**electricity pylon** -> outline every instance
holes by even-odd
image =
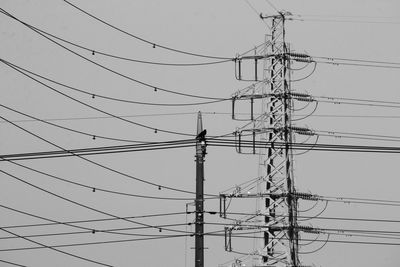
[[[257,194],[243,194],[239,192],[229,195],[229,197],[256,197],[262,200],[263,204],[259,206],[258,216],[263,216],[263,222],[258,224],[257,228],[263,231],[262,242],[253,254],[256,258],[255,266],[300,266],[298,255],[298,248],[299,228],[297,224],[297,215],[298,199],[294,185],[292,152],[293,134],[296,127],[292,127],[292,117],[293,101],[296,97],[291,92],[290,72],[291,56],[300,61],[306,60],[307,55],[291,54],[285,39],[285,12],[272,16],[261,16],[261,18],[271,20],[271,34],[267,34],[264,46],[259,49],[255,48],[255,55],[236,58],[237,70],[236,76],[240,80],[247,80],[242,73],[244,61],[254,61],[255,74],[251,79],[259,82],[237,92],[233,97],[232,115],[235,120],[235,102],[249,99],[251,104],[251,114],[250,119],[252,123],[236,132],[237,142],[237,149],[239,153],[246,153],[243,149],[250,149],[249,154],[259,154],[259,177],[257,186],[258,190]],[[247,230],[242,227],[225,228],[226,236],[226,250],[232,251],[231,237],[234,230]],[[257,100],[261,102],[261,115],[254,116],[254,104]],[[222,211],[221,216],[226,216],[225,201],[226,195],[222,195],[221,201]],[[249,137],[253,139],[249,141],[243,141]],[[257,74],[262,68],[262,75]],[[234,266],[242,266],[239,262]],[[263,67],[259,66],[262,61]],[[262,76],[262,80],[257,79]]]
[[[267,193],[265,200],[266,215],[264,217],[264,222],[267,227],[264,233],[264,247],[262,255],[262,261],[265,265],[286,266],[298,266],[299,262],[298,257],[297,205],[297,200],[295,196],[291,145],[293,138],[291,127],[291,109],[292,105],[290,81],[290,52],[285,40],[285,15],[272,16],[271,34],[267,40],[265,50],[263,78],[264,78],[263,95],[269,95],[262,99],[262,112],[259,127],[265,131],[259,136],[261,140],[272,144],[268,147],[261,150],[259,160],[260,175],[265,178],[265,193]],[[274,146],[274,143],[280,143],[285,145]],[[287,217],[280,216],[287,213]]]

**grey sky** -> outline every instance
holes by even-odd
[[[86,10],[127,31],[156,43],[191,52],[226,57],[233,57],[262,43],[268,30],[244,0],[164,1],[158,0],[114,1],[73,1]],[[317,56],[400,62],[399,47],[400,6],[397,0],[308,1],[271,1],[278,9],[290,11],[299,20],[287,21],[287,40],[294,51]],[[154,90],[108,72],[57,46],[2,13],[0,17],[0,58],[37,73],[93,93],[138,101],[185,103],[203,101]],[[298,191],[328,196],[398,200],[398,155],[327,152],[310,152],[295,158],[295,178]],[[0,7],[29,24],[97,51],[143,60],[169,62],[203,62],[207,60],[166,51],[141,42],[105,26],[72,8],[63,1],[0,0]],[[86,57],[134,78],[175,91],[214,97],[227,97],[250,84],[235,80],[233,63],[195,67],[171,67],[146,65],[112,59],[71,47]],[[231,120],[229,102],[193,107],[160,107],[126,104],[94,98],[55,85],[64,93],[116,115],[136,115],[128,119],[156,128],[194,134],[196,127],[196,111],[203,111],[203,125],[211,136],[232,132],[243,123]],[[306,80],[291,84],[294,90],[315,95],[393,101],[400,101],[397,82],[400,70],[318,64],[315,73]],[[193,237],[61,248],[65,251],[116,266],[193,266]],[[133,216],[186,211],[185,201],[160,201],[108,194],[64,183],[2,161],[1,169],[57,194],[117,216]],[[155,183],[194,191],[194,148],[97,156],[89,158],[118,170]],[[90,117],[104,115],[70,100],[27,78],[3,64],[0,69],[2,83],[1,104],[43,119]],[[28,166],[90,186],[135,194],[171,197],[185,197],[189,195],[159,189],[105,170],[76,158],[67,158],[20,162]],[[399,109],[320,103],[314,115],[295,124],[317,130],[399,136],[398,119],[317,117],[318,115],[397,116]],[[2,174],[0,204],[58,221],[94,219],[107,217],[52,196]],[[397,246],[356,245],[329,243],[317,253],[301,255],[304,264],[328,267],[345,266],[397,266],[400,262]],[[206,162],[206,192],[216,194],[257,176],[258,156],[238,155],[233,148],[209,147]],[[183,139],[187,137],[153,132],[115,119],[57,120],[59,125],[94,134],[134,140],[154,141]],[[0,259],[28,266],[96,266],[90,263],[46,249],[0,252]],[[38,122],[20,122],[20,126],[66,149],[121,144],[64,131]],[[1,123],[1,154],[55,150],[56,148],[7,123]],[[398,207],[391,207],[330,203],[322,216],[400,220]],[[54,245],[134,238],[141,238],[102,233],[44,237],[33,239],[48,245]],[[397,224],[311,220],[302,223],[313,227],[387,230],[400,231]],[[223,237],[206,237],[206,266],[217,266],[240,256],[224,251]],[[193,221],[193,214],[136,219],[141,223],[154,225],[184,224],[169,228],[193,232],[193,227],[183,225]],[[2,226],[42,223],[44,221],[1,209]],[[398,143],[326,137],[320,136],[319,143],[399,146]],[[79,230],[64,226],[12,229],[19,235],[26,235]],[[26,240],[0,240],[0,249],[35,246]],[[134,223],[109,221],[85,226],[103,228],[138,227]],[[271,14],[275,11],[263,0],[248,0],[258,12]],[[254,205],[237,200],[232,203],[232,210],[250,212],[255,209]],[[0,116],[10,120],[22,120],[27,118],[2,108]],[[233,245],[245,253],[253,251],[251,241],[239,241]],[[216,211],[219,207],[218,200],[206,201],[206,210]],[[140,230],[133,233],[156,235],[172,232],[153,230]],[[315,243],[301,248],[302,252],[314,251],[323,243]],[[323,203],[302,215],[313,216],[324,208]],[[304,77],[313,69],[309,67],[293,74],[295,78]],[[224,222],[216,215],[206,215],[206,222]],[[206,231],[222,230],[224,225],[207,225]],[[190,113],[178,115],[136,116],[167,113]],[[313,203],[301,203],[300,210],[307,210]],[[297,113],[307,114],[313,110],[309,107]],[[331,236],[332,240],[355,240]],[[227,115],[214,115],[210,112],[223,112]]]

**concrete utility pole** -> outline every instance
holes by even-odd
[[[204,164],[206,152],[206,141],[205,136],[207,131],[203,129],[201,111],[198,112],[197,125],[196,150],[196,194],[195,206],[196,210],[195,215],[196,216],[195,221],[195,267],[204,267]]]

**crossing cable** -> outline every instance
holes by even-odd
[[[8,62],[0,58],[0,62],[1,62],[18,72],[32,80],[53,91],[71,100],[89,108],[114,118],[128,123],[158,132],[158,131],[166,133],[187,136],[194,136],[194,134],[191,134],[174,131],[160,129],[156,128],[140,123],[135,122],[118,116],[98,108],[86,103],[60,91],[49,85],[33,77],[14,66]]]
[[[111,217],[117,219],[138,225],[145,226],[145,227],[159,230],[163,230],[171,232],[183,233],[187,234],[187,232],[186,231],[178,230],[170,228],[159,227],[157,226],[139,222],[135,220],[129,219],[112,214],[84,204],[62,196],[41,187],[33,184],[23,179],[5,171],[1,170],[0,171],[0,172],[16,180],[45,193],[57,198],[85,209],[93,211],[97,213]],[[114,234],[123,235],[129,235],[129,233],[125,233],[113,232]],[[1,229],[4,231],[8,231],[9,230]]]
[[[58,128],[68,131],[87,136],[90,136],[94,140],[98,138],[108,140],[115,141],[148,145],[160,143],[168,143],[169,141],[158,142],[146,141],[141,141],[129,139],[124,139],[94,134],[81,131],[53,123],[50,121],[65,120],[71,120],[69,119],[41,119],[28,114],[17,110],[13,108],[0,104],[0,106],[6,109],[16,113],[30,118],[30,120],[26,120],[10,121],[14,123],[25,122],[33,122],[31,121],[41,122],[52,126]],[[94,119],[103,118],[113,118],[111,117],[87,117],[85,118],[73,118],[76,119],[83,119],[96,118]],[[218,138],[231,135],[231,133],[215,137]],[[188,112],[187,114],[197,114],[197,112]],[[173,140],[176,141],[189,141],[187,140]],[[214,137],[210,137],[212,140]],[[123,116],[118,116],[121,117]]]
[[[122,219],[112,217],[96,219],[91,219],[68,221],[60,221],[41,216],[24,211],[0,204],[0,207],[11,211],[31,217],[46,221],[46,223],[37,223],[25,224],[13,225],[1,226],[5,229],[28,228],[36,227],[57,226],[62,225],[82,230],[89,230],[93,231],[95,229],[87,227],[80,226],[80,224],[94,223],[99,222],[106,222],[119,221]],[[167,213],[149,214],[130,216],[126,216],[120,217],[126,219],[136,219],[151,218],[171,216],[188,214],[195,213],[187,211],[189,212],[173,212]],[[144,226],[129,228],[135,230],[142,229],[147,229],[150,227]],[[171,226],[173,225],[158,225],[159,227]],[[102,232],[110,232],[104,230]]]
[[[73,156],[78,157],[92,155],[128,152],[149,151],[164,149],[191,147],[194,145],[194,140],[189,139],[187,140],[183,140],[160,142],[151,142],[142,144],[99,147],[93,147],[74,149],[65,149],[49,151],[34,152],[30,152],[15,154],[0,155],[0,161],[8,161],[40,159],[67,157]],[[318,151],[368,152],[387,153],[400,153],[400,147],[353,145],[344,145],[324,144],[290,143],[289,145],[293,150]],[[273,145],[275,147],[284,145],[283,143],[275,142],[267,142],[259,141],[255,142],[251,141],[241,141],[240,147],[245,148],[261,148],[268,147]],[[209,146],[224,147],[238,147],[237,140],[219,139],[216,138],[207,140]]]
[[[70,235],[91,234],[99,233],[114,234],[125,235],[130,236],[153,237],[165,237],[174,236],[176,235],[151,234],[129,233],[121,233],[121,231],[136,230],[140,230],[152,228],[157,227],[163,229],[160,227],[174,227],[176,226],[191,225],[195,223],[188,223],[187,222],[183,223],[166,224],[158,225],[154,225],[150,227],[143,227],[145,226],[137,227],[121,227],[117,228],[97,229],[91,229],[76,231],[72,231],[55,232],[35,234],[27,234],[23,237],[34,238],[41,237],[64,236]],[[19,238],[15,236],[8,236],[4,237],[0,237],[0,240],[7,240]],[[227,225],[223,223],[205,223],[205,224],[222,226],[220,225]],[[5,229],[26,227],[28,226],[13,227],[7,226],[5,227],[0,227],[0,229],[4,228]],[[178,214],[187,214],[186,212],[182,213],[182,212]],[[187,232],[188,234],[192,235],[192,232]],[[162,216],[169,215],[167,214],[163,214]],[[75,228],[77,226],[71,225]],[[195,213],[193,212],[187,212],[190,213]],[[66,225],[66,223],[62,223]]]
[[[190,234],[186,234],[168,235],[152,237],[148,237],[131,239],[124,239],[112,240],[92,242],[65,244],[48,246],[48,247],[55,248],[75,247],[80,246],[98,245],[107,244],[125,243],[130,242],[146,241],[153,240],[160,240],[165,239],[182,237],[193,236],[196,234],[192,233]],[[12,248],[0,249],[0,252],[13,251],[30,250],[41,249],[44,247],[39,246],[37,247],[28,247]],[[224,230],[217,230],[219,231],[214,231],[206,233],[204,233],[204,235],[211,236],[219,234],[221,237],[222,235],[218,233],[224,232]]]
[[[168,130],[156,128],[140,123],[129,120],[123,117],[121,117],[93,106],[75,98],[58,90],[51,86],[35,78],[21,70],[17,67],[10,63],[0,58],[0,62],[1,62],[18,72],[32,80],[53,91],[71,100],[89,108],[97,111],[113,118],[144,128],[153,130],[155,133],[160,132],[168,133],[170,134],[186,136],[195,137],[195,135],[193,134],[186,133]],[[209,137],[210,138],[222,137],[234,134],[230,132],[228,133],[215,136]]]
[[[44,34],[58,40],[73,46],[89,52],[93,55],[100,55],[120,60],[133,62],[138,63],[154,65],[163,66],[182,67],[201,66],[212,65],[230,62],[235,61],[235,58],[208,62],[196,63],[180,63],[164,62],[148,61],[131,58],[112,54],[105,52],[97,50],[91,49],[75,42],[70,41],[64,38],[62,38],[30,24],[31,27]]]
[[[348,152],[357,152],[380,153],[400,153],[400,147],[386,146],[371,146],[349,145],[320,144],[312,144],[292,143],[287,144],[294,150],[306,150],[313,146],[312,151],[325,151]],[[283,146],[287,143],[275,142],[271,142],[255,141],[257,142],[249,141],[241,141],[241,148],[264,148],[273,145],[276,147]],[[238,140],[220,139],[215,139],[207,141],[209,146],[224,147],[237,147],[238,143]]]
[[[63,83],[59,82],[55,80],[34,72],[3,59],[1,59],[2,62],[7,63],[22,71],[47,81],[58,85],[63,87],[89,96],[94,99],[95,98],[105,99],[106,100],[118,102],[132,104],[144,105],[155,106],[163,106],[172,107],[179,106],[177,107],[184,106],[193,106],[211,104],[227,101],[232,99],[231,98],[209,101],[202,102],[182,103],[170,103],[148,102],[138,101],[122,98],[118,98],[105,95],[99,94],[85,90]]]
[[[333,137],[338,138],[344,138],[361,139],[372,140],[389,141],[396,142],[400,141],[400,136],[377,135],[373,134],[369,134],[359,133],[350,132],[330,131],[317,130],[314,132],[321,136]]]
[[[260,14],[257,10],[249,1],[250,0],[244,0],[249,7],[253,10],[256,15],[257,13],[257,17],[260,18]],[[265,22],[265,20],[261,18],[261,20],[271,31],[271,27]]]
[[[116,174],[123,176],[127,178],[141,182],[158,188],[159,190],[162,189],[167,189],[173,191],[184,193],[192,194],[192,195],[196,194],[194,192],[176,188],[166,186],[145,180],[128,174],[99,163],[95,161],[79,155],[75,156],[79,158],[94,165],[109,171]],[[1,116],[0,117],[0,118],[16,127],[17,128],[47,143],[62,150],[67,152],[68,150],[42,137],[20,126]],[[206,194],[205,195],[210,196],[214,196],[216,195],[212,195]]]
[[[22,267],[29,267],[26,265],[17,264],[17,263],[4,260],[1,260],[0,258],[0,262],[6,263],[10,265]]]
[[[14,211],[25,215],[47,221],[49,222],[45,223],[25,224],[19,225],[14,225],[2,226],[3,228],[8,229],[22,228],[41,227],[57,225],[64,225],[84,230],[93,230],[93,228],[90,228],[78,226],[75,224],[80,224],[98,222],[104,222],[121,220],[117,218],[108,218],[92,219],[72,221],[68,221],[62,222],[29,213],[9,207],[0,204],[0,207]],[[298,218],[303,218],[323,220],[333,220],[346,221],[367,222],[392,223],[399,223],[399,220],[385,219],[357,218],[335,217],[323,217],[321,216],[315,217],[299,215]],[[121,218],[129,219],[149,218],[188,214],[193,213],[194,212],[174,212],[172,213],[168,213],[154,214],[131,216],[125,216]],[[233,212],[228,212],[227,210],[227,214],[231,215],[262,216],[266,215],[258,212],[253,213]],[[145,226],[141,226],[139,227],[125,228],[133,230],[144,229],[150,228]],[[206,214],[215,215],[220,213],[217,211],[205,211]],[[278,215],[276,217],[287,217],[288,215]],[[214,225],[228,225],[225,223],[220,223]],[[172,226],[170,225],[158,225],[158,227],[163,226]],[[107,230],[101,230],[104,232],[108,232]],[[260,225],[254,225],[258,227]],[[99,229],[97,232],[101,232]]]
[[[365,21],[357,20],[350,20],[336,19],[316,18],[305,18],[301,16],[300,17],[302,18],[291,18],[287,20],[299,21],[308,22],[306,21],[313,22],[326,22],[345,23],[350,23],[369,24],[400,24],[400,22],[392,21],[371,21],[363,20]]]
[[[25,26],[43,37],[51,42],[73,54],[107,71],[119,76],[128,80],[156,90],[158,90],[177,95],[194,98],[213,100],[217,100],[220,101],[224,99],[219,98],[203,96],[191,94],[184,93],[171,90],[156,86],[150,84],[131,77],[131,76],[126,75],[110,68],[90,59],[72,50],[42,33],[33,27],[26,23],[20,20],[1,8],[0,7],[0,12],[13,19],[17,21]]]
[[[136,194],[107,189],[96,186],[91,186],[86,184],[75,182],[70,179],[68,179],[35,169],[11,160],[6,161],[10,163],[15,165],[29,170],[54,179],[77,186],[89,189],[93,192],[101,192],[118,195],[132,197],[150,199],[162,200],[181,201],[192,201],[196,198],[173,197],[167,197],[150,195],[146,195]],[[214,199],[217,197],[208,197],[204,200]]]
[[[342,61],[346,61],[355,62],[364,63],[383,64],[398,66],[400,66],[400,62],[396,62],[380,61],[374,60],[356,59],[346,58],[330,57],[312,56],[312,58],[317,58],[326,60],[331,61],[337,60]]]
[[[329,239],[328,243],[350,244],[357,244],[372,245],[376,245],[395,246],[400,246],[400,241],[399,243],[389,242],[376,242],[356,241],[336,240],[333,240]],[[264,239],[264,237],[252,236],[236,235],[232,234],[232,237],[236,238],[251,239],[255,239],[253,238],[260,239]],[[324,240],[316,240],[303,238],[299,238],[299,241],[306,241],[323,242],[327,242]],[[219,235],[218,234],[214,235],[209,235],[212,236],[223,237],[223,235]],[[288,238],[283,237],[280,239],[284,240],[288,240]],[[260,231],[259,233],[264,233],[264,231]]]
[[[268,5],[274,9],[277,13],[278,15],[280,13],[278,9],[274,6],[270,0],[265,0]]]
[[[352,63],[346,62],[328,61],[318,60],[314,60],[315,62],[325,64],[333,65],[338,66],[342,65],[347,66],[366,67],[382,68],[387,69],[400,69],[400,66],[391,64],[385,65],[370,64],[362,63]]]
[[[94,140],[98,138],[101,139],[115,141],[133,143],[139,143],[144,144],[149,143],[151,142],[140,141],[129,139],[124,139],[112,137],[89,133],[77,130],[67,127],[63,126],[50,122],[50,120],[41,119],[28,114],[17,110],[13,108],[0,104],[0,107],[11,111],[29,118],[32,119],[28,121],[34,121],[44,123],[60,129],[87,136],[91,137]],[[22,121],[13,121],[15,123],[20,122]]]
[[[158,44],[145,39],[133,34],[126,31],[109,23],[102,19],[86,11],[74,4],[66,0],[63,1],[75,9],[83,13],[101,23],[111,28],[131,37],[138,40],[148,44],[155,48],[157,47],[160,48],[174,52],[191,56],[206,58],[210,59],[227,60],[232,60],[232,58],[225,57],[213,56],[201,54],[189,52],[173,48]]]
[[[398,106],[400,107],[400,102],[396,101],[391,101],[377,100],[369,99],[351,98],[340,97],[328,96],[314,96],[313,94],[313,98],[318,99],[326,99],[332,101],[338,100],[340,101],[342,100],[349,101],[364,102],[369,103],[386,104]]]
[[[15,236],[19,238],[35,244],[40,246],[40,248],[46,248],[57,252],[65,255],[69,256],[85,261],[90,262],[95,264],[109,267],[113,267],[113,265],[106,264],[99,261],[94,260],[71,253],[61,250],[52,246],[45,245],[45,244],[31,239],[17,234],[11,231],[4,229],[0,228],[0,230],[5,232],[11,235]]]
[[[390,219],[381,219],[361,218],[355,218],[339,217],[335,217],[317,216],[319,217],[309,216],[299,215],[296,217],[304,219],[329,220],[349,221],[364,222],[369,222],[390,223],[400,223],[400,220]],[[258,211],[254,213],[238,212],[231,212],[227,211],[226,213],[230,215],[252,216],[263,216],[268,215]],[[281,214],[280,215],[276,215],[276,217],[286,217],[290,215]],[[218,213],[217,211],[205,211],[210,214]]]
[[[296,120],[306,119],[304,118],[309,117],[320,117],[343,118],[376,118],[399,119],[400,116],[392,115],[349,115],[343,114],[345,115],[333,114],[294,114],[293,117],[302,117]],[[164,113],[153,113],[130,115],[119,115],[119,117],[127,118],[132,117],[132,118],[137,117],[152,117],[171,116],[195,115],[199,112],[166,112]],[[86,116],[84,117],[71,117],[51,118],[41,119],[44,121],[73,121],[84,120],[107,119],[113,118],[109,116]],[[231,116],[231,112],[202,111],[202,115],[227,115]],[[28,119],[22,120],[11,120],[14,122],[21,123],[38,121],[33,119]],[[235,114],[242,115],[249,115],[251,114],[242,112]],[[128,142],[130,140],[124,140]]]
[[[22,153],[14,154],[0,155],[0,161],[4,161],[13,160],[13,161],[20,160],[44,159],[77,156],[82,156],[99,155],[120,153],[129,152],[151,151],[168,149],[181,148],[194,147],[196,142],[195,140],[190,139],[188,140],[182,140],[163,142],[157,142],[141,144],[129,145],[108,146],[104,147],[92,147],[75,149],[34,152]]]

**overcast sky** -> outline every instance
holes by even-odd
[[[64,43],[65,47],[93,61],[89,61],[57,45],[8,16],[0,14],[0,58],[37,74],[90,93],[84,94],[41,79],[52,88],[48,88],[4,64],[0,65],[1,89],[0,94],[0,116],[15,123],[1,122],[1,155],[9,154],[128,144],[104,139],[99,136],[139,141],[187,140],[187,136],[161,132],[162,130],[195,134],[197,111],[203,111],[203,124],[210,136],[231,133],[246,123],[231,120],[231,103],[227,101],[213,104],[188,106],[150,106],[100,99],[97,95],[141,102],[164,103],[195,103],[207,100],[173,94],[139,84],[132,79],[180,93],[227,99],[238,90],[252,84],[235,80],[234,62],[202,66],[179,67],[142,64],[103,56],[98,51],[122,57],[146,61],[180,63],[202,63],[216,60],[186,55],[162,49],[159,45],[199,54],[231,58],[262,44],[269,29],[258,17],[258,13],[275,14],[273,7],[266,0],[206,0],[202,1],[158,0],[72,1],[76,5],[125,31],[150,41],[148,44],[109,27],[75,9],[63,1],[0,0],[0,7],[22,21],[54,35],[89,48],[89,52]],[[186,208],[193,210],[189,200],[170,200],[148,199],[102,192],[94,188],[139,195],[190,199],[192,195],[150,185],[105,169],[78,158],[69,158],[18,161],[23,165],[88,187],[71,184],[7,162],[1,162],[0,199],[0,227],[45,223],[45,220],[12,211],[7,207],[60,222],[130,216],[159,215],[132,220],[157,228],[122,231],[126,233],[151,236],[172,235],[194,231],[192,214],[184,215]],[[277,9],[292,12],[292,20],[287,21],[286,36],[292,50],[314,56],[400,62],[399,46],[400,4],[396,0],[282,1],[270,0]],[[325,196],[399,200],[398,154],[323,152],[311,151],[294,157],[294,176],[297,190]],[[293,78],[301,81],[292,83],[293,90],[319,96],[390,101],[400,101],[398,86],[399,69],[321,64],[308,79],[301,79],[312,72],[312,65],[293,73]],[[62,251],[114,266],[194,266],[193,236],[140,241],[68,247],[59,247]],[[87,158],[116,170],[155,184],[191,191],[195,189],[194,147],[176,149],[91,156]],[[334,133],[338,136],[340,132],[400,137],[398,108],[336,104],[320,102],[312,116],[294,122],[296,126]],[[303,264],[328,267],[347,266],[399,266],[398,246],[328,243],[319,251],[324,242],[301,242],[300,253]],[[258,155],[238,155],[234,148],[209,147],[205,167],[205,192],[211,194],[217,194],[256,177],[258,173]],[[25,239],[0,239],[0,260],[33,267],[62,266],[95,266],[97,264],[44,248],[8,251],[3,249],[35,247],[39,246]],[[335,203],[331,202],[320,216],[331,217],[400,220],[399,207]],[[58,236],[34,237],[30,239],[48,246],[115,240],[144,238],[140,236],[103,233],[82,233]],[[314,219],[298,223],[311,227],[392,231],[400,232],[398,223],[354,222]],[[224,252],[224,237],[206,236],[205,266],[227,266],[242,255]],[[4,237],[83,231],[66,225],[6,228],[0,236]],[[317,142],[329,144],[349,144],[398,146],[398,142],[342,138],[321,135]],[[75,224],[90,229],[112,229],[138,227],[137,223],[120,220]],[[227,222],[215,215],[205,214],[206,232],[222,230]],[[324,209],[323,201],[313,208],[313,202],[300,202],[300,216],[316,216]],[[6,107],[43,119],[54,119],[52,123],[90,134],[83,135],[42,123],[12,111]],[[231,205],[231,211],[254,212],[255,204],[236,199]],[[243,253],[254,251],[252,240],[233,239],[233,247]],[[392,239],[363,239],[331,235],[329,240],[381,242],[397,243]],[[150,130],[115,118],[83,105],[72,98],[112,114],[149,126]],[[314,106],[303,107],[300,102],[294,115],[299,118],[312,113]],[[219,211],[218,200],[207,200],[204,207],[208,211]],[[313,143],[316,139],[297,136],[297,141]],[[111,73],[93,62],[116,71]],[[318,240],[327,240],[327,235],[320,235]],[[246,264],[250,263],[251,257],[245,257]]]

